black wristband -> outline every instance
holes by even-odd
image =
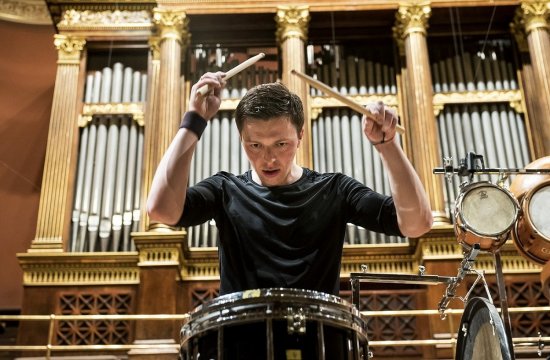
[[[197,135],[199,140],[207,125],[207,121],[201,116],[197,113],[193,111],[189,111],[185,113],[185,114],[180,124],[180,129],[185,128],[191,131]]]

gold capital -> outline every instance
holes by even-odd
[[[299,38],[303,40],[307,40],[308,28],[310,17],[308,6],[279,6],[275,18],[277,25],[277,29],[276,34],[277,40],[281,43],[289,38]]]
[[[516,11],[516,17],[515,21],[520,25],[523,25],[526,33],[528,34],[532,31],[540,28],[545,29],[549,29],[548,22],[548,17],[550,9],[550,2],[541,0],[527,0],[522,2],[520,6]]]
[[[175,39],[183,45],[187,45],[190,39],[190,35],[188,27],[189,23],[189,19],[187,16],[185,11],[181,10],[172,10],[157,8],[153,9],[153,18],[154,22],[158,27],[160,31],[160,36],[161,42],[167,39]]]
[[[160,37],[156,36],[151,36],[148,42],[149,48],[151,52],[152,58],[154,60],[160,60]]]
[[[431,15],[430,1],[411,1],[409,2],[400,3],[396,16],[396,23],[394,29],[394,35],[397,39],[401,38],[402,40],[412,33],[420,33],[426,35],[426,31],[428,27],[428,20]]]
[[[65,35],[56,34],[54,37],[54,45],[58,51],[58,64],[80,64],[80,59],[81,53],[84,48],[86,41],[82,38]]]

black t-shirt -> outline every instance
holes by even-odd
[[[188,188],[182,217],[178,225],[187,227],[200,224],[213,218],[219,230],[220,293],[224,294],[258,288],[280,287],[310,289],[338,295],[340,266],[346,223],[352,223],[373,231],[400,236],[393,198],[375,192],[354,179],[339,173],[322,174],[304,168],[302,177],[293,184],[274,187],[265,187],[253,182],[251,171],[238,176],[225,172],[220,172]]]

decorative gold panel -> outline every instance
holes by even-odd
[[[446,104],[464,104],[483,103],[508,102],[513,109],[520,113],[524,113],[525,109],[521,92],[520,90],[505,90],[501,91],[472,91],[464,92],[442,93],[434,94],[433,100],[434,106],[434,113],[436,117]]]
[[[85,104],[77,124],[82,128],[92,121],[93,115],[115,115],[130,114],[133,118],[140,126],[144,126],[144,120],[143,103],[100,103],[96,104]]]
[[[77,285],[108,285],[139,284],[139,271],[137,265],[137,253],[93,253],[85,254],[68,253],[64,254],[18,254],[18,258],[23,271],[23,286],[39,286],[54,285],[58,286]]]
[[[193,248],[187,251],[184,264],[181,269],[181,276],[182,280],[219,280],[219,270],[218,253],[217,248],[213,247],[211,248]]]

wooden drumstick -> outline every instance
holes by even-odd
[[[307,75],[295,70],[292,70],[291,73],[299,77],[310,85],[338,100],[357,112],[372,117],[373,115],[370,111],[360,104],[350,99],[329,87],[329,86]],[[401,125],[397,124],[396,127],[396,131],[402,134],[406,131]]]
[[[265,53],[259,53],[259,54],[255,56],[250,58],[226,72],[225,74],[224,80],[227,80],[248,67],[252,65],[261,59],[265,57]],[[199,88],[197,91],[199,93],[203,96],[207,94],[210,89],[209,88],[208,84],[206,84]]]

